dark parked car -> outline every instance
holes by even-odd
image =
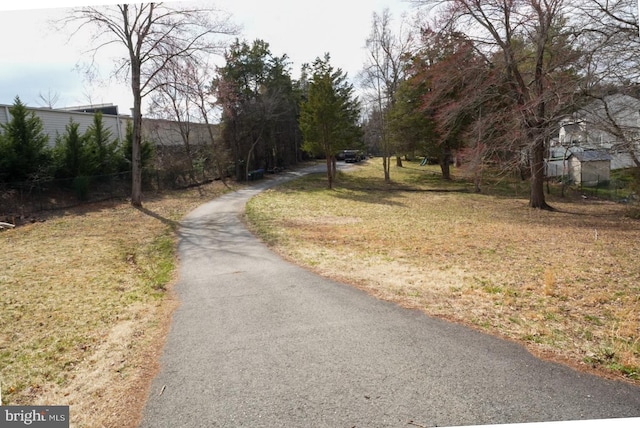
[[[344,158],[345,162],[349,163],[353,163],[361,161],[363,157],[360,151],[356,150],[345,150],[344,153]]]

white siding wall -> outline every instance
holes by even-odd
[[[8,122],[8,117],[9,113],[8,108],[9,106],[4,105],[0,105],[0,124],[4,124]]]
[[[158,145],[163,146],[184,146],[184,141],[181,132],[180,124],[178,122],[156,119],[143,119],[143,136]],[[206,124],[190,123],[188,124],[183,124],[184,129],[188,129],[190,144],[194,146],[199,145],[211,145],[211,138]],[[219,137],[219,127],[212,125],[207,125],[212,129],[215,140]]]
[[[79,133],[84,133],[93,123],[94,114],[59,110],[32,108],[27,108],[42,120],[45,134],[49,135],[49,143],[51,147],[55,146],[56,135],[63,135],[70,119],[79,124]],[[184,144],[180,134],[179,125],[175,122],[163,120],[143,119],[143,136],[158,145],[171,146],[180,146]],[[129,116],[103,115],[103,122],[106,128],[110,130],[114,139],[120,136],[121,141],[125,139],[127,121],[131,120]],[[190,140],[192,145],[211,145],[211,139],[206,125],[194,123],[190,125]],[[9,111],[10,105],[0,105],[0,124],[7,123],[10,119]],[[219,127],[215,125],[208,125],[213,129],[214,139],[219,138]]]
[[[66,126],[69,124],[70,119],[79,124],[79,132],[84,133],[93,122],[94,113],[88,113],[72,112],[59,110],[27,108],[30,112],[34,112],[36,116],[40,118],[43,124],[44,131],[49,137],[49,144],[51,147],[55,146],[55,140],[57,135],[64,135]],[[120,138],[121,141],[125,138],[127,117],[108,115],[103,115],[103,122],[106,128],[111,131],[113,139]],[[10,106],[0,105],[0,123],[6,123],[11,119],[8,115]]]
[[[636,166],[629,153],[617,153],[610,155],[612,156],[611,167],[612,170],[628,168],[632,168]],[[636,153],[640,156],[640,151]]]

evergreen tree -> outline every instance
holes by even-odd
[[[11,150],[7,139],[0,128],[0,153],[2,154],[0,157],[0,182],[9,181],[10,177],[10,168],[12,164],[14,156]]]
[[[257,40],[250,45],[245,42],[236,41],[225,55],[226,65],[218,69],[218,76],[213,82],[212,86],[217,99],[217,103],[222,109],[223,138],[233,154],[237,179],[243,179],[249,169],[280,166],[297,162],[298,158],[299,137],[297,122],[297,111],[298,101],[288,69],[289,64],[286,56],[274,57],[265,41]]]
[[[91,167],[89,164],[89,158],[86,147],[84,136],[79,133],[79,124],[75,122],[70,118],[69,122],[65,127],[65,134],[56,136],[56,145],[54,149],[54,161],[57,178],[74,178],[83,175],[91,174]]]
[[[131,169],[134,137],[134,130],[132,121],[128,121],[126,126],[125,137],[123,144],[121,148],[121,153],[119,157],[120,161],[120,171],[124,172],[132,170]],[[153,144],[147,140],[143,139],[141,144],[140,153],[142,170],[143,169],[147,168],[153,159],[154,151]]]
[[[330,58],[327,53],[323,59],[317,58],[313,65],[313,71],[305,101],[301,104],[300,121],[300,126],[303,136],[303,149],[311,154],[325,156],[327,164],[328,187],[332,188],[336,173],[335,160],[337,154],[340,150],[358,148],[362,145],[361,136],[361,131],[357,123],[360,111],[358,100],[354,97],[352,85],[348,83],[346,74],[340,69],[335,70],[329,63]]]
[[[86,141],[87,163],[88,161],[87,169],[91,171],[90,175],[104,175],[112,173],[116,171],[119,163],[118,144],[118,140],[112,140],[112,132],[104,126],[103,117],[101,112],[97,112],[94,116],[93,124],[86,131],[84,137]]]
[[[13,106],[9,108],[11,119],[8,123],[1,125],[2,129],[0,141],[0,148],[2,155],[0,159],[0,176],[6,181],[21,181],[29,179],[40,174],[45,174],[50,165],[50,153],[47,146],[48,136],[44,133],[42,121],[33,112],[29,113],[25,105],[21,102],[20,98],[16,97]]]

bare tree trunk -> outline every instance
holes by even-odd
[[[450,170],[451,156],[451,150],[447,148],[446,148],[443,153],[440,159],[440,165],[443,179],[447,180],[451,180]]]
[[[445,159],[443,159],[440,163],[442,178],[445,180],[449,180],[451,179],[450,172],[450,167],[449,162]]]
[[[189,174],[192,184],[196,184],[198,182],[195,171],[193,156],[190,143],[190,132],[188,128],[190,127],[189,122],[184,123],[179,123],[180,128],[186,127],[180,131],[182,135],[185,151],[187,157],[189,170]]]
[[[226,175],[227,172],[223,165],[221,161],[222,156],[216,142],[211,123],[210,125],[208,119],[205,115],[205,123],[207,127],[208,132],[211,144],[211,150],[218,173],[223,184],[226,185],[227,178]]]
[[[332,164],[331,155],[327,154],[326,159],[327,172],[328,184],[328,188],[331,189],[333,188],[333,179]]]
[[[263,129],[261,129],[260,133],[251,146],[249,151],[247,155],[246,165],[245,166],[246,171],[245,172],[245,180],[247,180],[249,176],[249,172],[251,160],[253,153],[254,150],[256,146],[262,137]]]
[[[202,97],[203,95],[201,91],[197,94],[200,98],[197,104],[205,123],[207,130],[209,136],[210,142],[211,153],[214,159],[213,161],[223,184],[226,186],[227,176],[226,178],[227,171],[223,166],[221,150],[219,150],[213,130],[213,125],[210,124],[204,101]]]
[[[400,168],[404,167],[403,166],[402,158],[400,156],[396,156],[396,166]]]
[[[132,92],[134,100],[133,115],[133,131],[132,154],[132,183],[131,204],[136,207],[142,207],[142,170],[141,153],[142,131],[142,119],[141,108],[142,100],[140,86],[141,88],[140,66],[132,59]]]
[[[544,156],[545,144],[544,140],[537,141],[532,149],[531,176],[531,190],[529,207],[539,209],[552,210],[552,208],[546,203],[544,193]]]
[[[390,178],[390,157],[385,154],[383,157],[383,165],[385,181],[386,183],[390,183],[391,179]]]

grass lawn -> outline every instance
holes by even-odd
[[[127,201],[111,201],[62,212],[49,213],[43,220],[0,233],[3,262],[0,272],[0,385],[3,405],[71,405],[72,426],[81,427],[109,426],[134,427],[147,394],[148,382],[157,370],[157,361],[175,304],[168,289],[175,276],[175,230],[180,219],[194,208],[228,191],[221,183],[215,182],[201,188],[169,193],[156,197],[149,195],[142,210],[135,209]]]
[[[393,185],[384,184],[379,160],[370,160],[341,175],[335,190],[327,190],[324,174],[309,176],[257,196],[246,207],[251,227],[278,252],[321,274],[356,285],[381,298],[525,343],[532,351],[586,369],[640,383],[640,265],[636,260],[640,244],[640,221],[624,217],[626,206],[595,200],[548,198],[558,212],[544,212],[527,209],[527,184],[504,179],[483,185],[484,194],[473,194],[471,184],[465,180],[441,181],[436,170],[412,164],[392,170]],[[0,232],[3,266],[0,275],[0,387],[3,405],[38,404],[70,405],[73,427],[113,426],[136,427],[175,305],[170,290],[175,274],[175,231],[181,218],[194,208],[230,190],[218,182],[203,187],[146,198],[143,210],[136,210],[127,201],[113,201],[50,214],[35,223]]]
[[[557,210],[553,212],[528,209],[528,183],[509,178],[483,182],[482,193],[474,193],[472,183],[461,178],[448,182],[441,180],[437,169],[406,162],[404,168],[392,168],[392,184],[384,184],[380,159],[372,159],[340,175],[334,190],[326,190],[326,178],[323,174],[310,176],[268,191],[252,199],[247,207],[248,222],[256,234],[283,256],[322,275],[354,285],[380,298],[439,317],[471,326],[522,343],[535,354],[603,375],[640,383],[640,221],[625,216],[628,206],[590,198],[548,196],[548,202]]]

